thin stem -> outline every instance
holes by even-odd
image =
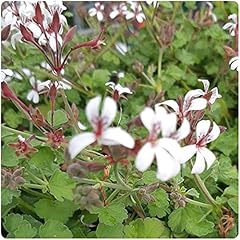
[[[114,175],[118,183],[127,189],[132,191],[133,189],[124,182],[119,173],[118,168],[118,163],[116,163],[116,165],[115,163],[113,167]]]
[[[78,132],[79,134],[80,130],[78,126],[77,121],[75,118],[71,108],[68,102],[67,98],[63,89],[61,89],[61,93],[63,101],[65,105],[66,110],[70,117],[73,124],[74,129],[77,134]]]
[[[24,183],[23,188],[21,188],[23,191],[37,197],[50,199],[54,199],[55,198],[50,195],[47,195],[37,191],[29,188],[24,186],[26,185]]]
[[[159,48],[159,52],[158,63],[158,80],[160,80],[161,75],[162,63],[162,59],[164,51],[164,48]]]
[[[193,200],[189,198],[186,198],[186,202],[187,202],[193,205],[202,207],[210,209],[212,209],[212,205],[200,202]]]
[[[44,186],[44,187],[48,185],[48,182],[43,181],[43,180],[37,177],[29,171],[27,169],[25,170],[31,179],[37,183]]]
[[[125,190],[123,191],[129,190],[122,186],[117,184],[107,182],[96,180],[82,178],[78,180],[79,183],[83,183],[93,185],[99,184],[103,186],[104,187],[113,188],[111,189]]]
[[[115,189],[109,196],[106,200],[106,202],[107,204],[111,202],[115,197],[116,196],[117,196],[120,191],[119,189]]]
[[[208,202],[214,206],[218,206],[217,202],[215,201],[209,192],[204,183],[200,177],[200,176],[196,174],[192,175],[194,176],[194,179],[199,189],[203,194],[207,200]]]
[[[46,187],[45,185],[34,184],[30,183],[24,183],[23,187],[28,188],[38,189],[42,189]]]
[[[20,198],[18,198],[19,204],[20,206],[21,204],[21,208],[22,207],[35,214],[36,214],[35,211],[34,207],[29,204],[25,201]]]
[[[24,132],[14,129],[8,127],[3,124],[2,123],[1,127],[6,130],[15,134],[20,134],[24,136],[28,136],[29,137],[33,135],[33,134],[25,132]],[[35,136],[36,139],[42,141],[46,141],[47,139],[48,138],[37,136]]]

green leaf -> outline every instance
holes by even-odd
[[[144,184],[149,184],[160,181],[156,178],[156,172],[154,171],[147,171],[143,173],[143,180]]]
[[[100,222],[96,230],[96,236],[99,238],[123,238],[123,227],[124,227],[122,223],[112,226],[106,225]]]
[[[2,161],[2,165],[8,167],[14,167],[18,165],[19,164],[19,160],[15,153],[14,149],[6,145],[2,147],[1,152],[2,150],[1,157]]]
[[[178,208],[171,213],[168,218],[168,224],[172,231],[179,233],[179,232],[183,232],[186,226],[187,216],[186,212],[184,208]]]
[[[24,220],[24,223],[19,225],[15,231],[14,232],[15,237],[18,238],[32,238],[37,235],[37,230],[34,226],[33,228],[30,223]]]
[[[109,51],[108,51],[104,53],[102,57],[103,60],[109,63],[114,63],[112,64],[119,65],[120,63],[120,62],[119,58]]]
[[[194,64],[196,60],[196,56],[191,53],[186,51],[187,50],[181,49],[183,50],[177,50],[176,53],[176,58],[181,62],[184,64],[188,65],[192,65]]]
[[[199,192],[194,188],[189,189],[186,193],[187,194],[194,197],[199,198]]]
[[[214,229],[214,223],[209,221],[205,219],[200,222],[195,221],[195,218],[194,221],[191,222],[187,224],[186,229],[187,232],[194,235],[198,237],[204,236],[209,233],[211,233]]]
[[[9,204],[13,202],[12,201],[14,197],[16,198],[20,196],[21,192],[18,190],[14,190],[7,188],[2,188],[1,191],[1,203],[4,207],[5,206]]]
[[[23,219],[23,215],[22,217],[20,214],[16,214],[12,213],[4,218],[4,228],[8,231],[9,235],[9,236],[19,238],[31,238],[37,235],[37,230],[36,228],[31,226],[31,225],[28,221]]]
[[[234,212],[238,214],[238,198],[236,197],[232,197],[234,198],[230,198],[227,202],[231,208],[232,208]]]
[[[214,223],[211,222],[205,219],[204,216],[206,213],[199,207],[188,204],[185,208],[180,208],[175,210],[169,215],[169,219],[168,224],[172,230],[173,231],[179,233],[184,231],[185,230],[189,233],[194,235],[197,236],[203,236],[213,231],[214,229]]]
[[[43,220],[53,219],[57,220],[63,223],[65,223],[73,214],[77,207],[73,202],[66,200],[64,202],[60,202],[55,200],[45,199],[40,199],[39,201],[34,204],[36,213],[39,217],[45,219]]]
[[[65,91],[67,97],[69,102],[72,103],[79,104],[81,101],[80,95],[78,91],[74,89],[70,89],[72,90]]]
[[[16,112],[11,108],[10,108],[4,112],[4,120],[9,126],[13,128],[17,128],[19,124],[20,125],[22,123],[23,119],[21,114],[17,112]]]
[[[37,167],[37,168],[41,169],[46,176],[48,176],[52,175],[54,171],[58,168],[57,164],[54,163],[55,157],[56,157],[54,153],[50,148],[46,147],[42,147],[40,148],[39,148],[37,153],[36,153],[32,156],[31,163]]]
[[[185,74],[185,73],[182,69],[175,65],[169,65],[167,69],[166,70],[166,74],[172,77],[176,80],[178,80],[182,79]]]
[[[56,110],[55,112],[54,110],[53,121],[53,125],[54,127],[59,126],[67,122],[68,122],[68,118],[66,112],[63,110]],[[51,122],[51,111],[49,111],[47,115],[47,120],[50,124]]]
[[[232,166],[232,162],[230,158],[223,155],[221,155],[219,159],[218,170],[218,181],[220,181],[226,184],[229,184],[234,180],[238,179],[238,174],[237,170],[235,166]]]
[[[237,129],[235,128],[230,128],[232,129],[228,129],[228,131],[223,134],[215,141],[211,144],[211,149],[216,149],[223,153],[227,156],[230,156],[230,154],[234,154],[237,153],[238,137],[237,133]]]
[[[135,221],[130,222],[130,224],[125,226],[124,229],[125,236],[123,237],[130,238],[159,238],[164,232],[166,227],[165,227],[161,221],[156,218],[145,218],[144,220],[140,219],[136,219]]]
[[[123,204],[111,204],[113,205],[104,206],[106,207],[96,208],[96,207],[91,210],[91,213],[100,215],[99,216],[99,222],[109,226],[113,226],[117,224],[122,223],[125,218],[126,220],[128,216],[127,211],[124,206]]]
[[[169,210],[169,201],[168,194],[162,189],[157,189],[152,195],[155,199],[156,201],[152,203],[149,203],[148,205],[150,216],[156,216],[160,218],[165,217],[167,213]]]
[[[39,232],[39,236],[42,238],[71,238],[73,237],[72,233],[68,228],[67,226],[60,222],[56,220],[49,220],[45,222],[45,224],[40,227]]]
[[[172,9],[172,3],[170,2],[165,1],[161,2],[163,1],[158,1],[159,5],[163,7],[163,8]]]
[[[73,190],[76,184],[68,175],[68,174],[63,172],[59,170],[56,170],[49,180],[49,185],[48,185],[50,193],[59,201],[62,202],[64,201],[64,198],[71,200],[73,200],[73,194],[72,190]]]

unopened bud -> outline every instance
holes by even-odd
[[[132,65],[133,70],[138,73],[142,73],[144,70],[144,66],[141,62],[137,61]]]
[[[67,169],[67,173],[72,177],[76,177],[81,178],[85,176],[87,172],[87,170],[82,166],[81,166],[77,163],[72,163],[74,164],[70,164]]]

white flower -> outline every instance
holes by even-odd
[[[228,16],[228,20],[229,19],[233,21],[226,23],[223,27],[224,30],[227,30],[227,28],[231,36],[235,36],[236,32],[237,24],[237,16],[236,14],[232,14]]]
[[[142,13],[142,8],[140,4],[137,2],[130,2],[131,7],[132,11],[127,10],[127,11],[124,12],[126,20],[129,20],[135,18],[137,22],[142,23],[145,19],[146,18],[143,12]]]
[[[201,89],[197,89],[195,90],[191,90],[185,95],[184,100],[179,103],[179,104],[174,100],[169,100],[156,104],[156,106],[165,105],[166,105],[174,110],[180,119],[183,120],[184,117],[187,116],[190,111],[192,111],[203,110],[207,105],[207,100],[203,98],[200,98],[198,97],[203,95],[203,91]]]
[[[104,17],[103,13],[104,9],[104,5],[99,2],[97,2],[96,4],[95,2],[95,7],[90,9],[89,10],[88,12],[90,16],[95,16],[96,14],[98,21],[103,21]]]
[[[154,112],[151,108],[147,107],[141,112],[140,117],[143,124],[149,131],[149,135],[147,141],[140,150],[137,155],[136,160],[136,168],[140,171],[144,171],[148,169],[152,163],[155,157],[157,161],[157,176],[161,181],[166,181],[175,176],[179,173],[180,169],[180,163],[183,159],[181,148],[178,141],[184,138],[188,135],[190,131],[190,127],[189,123],[185,118],[181,126],[178,130],[176,129],[177,125],[177,117],[175,113],[168,114],[163,107],[156,107]],[[158,135],[162,130],[162,138],[158,139]]]
[[[63,78],[64,82],[62,81],[56,81],[52,82],[51,80],[47,80],[41,83],[40,86],[46,88],[50,89],[50,88],[52,85],[53,83],[57,89],[61,89],[68,90],[72,89],[71,84],[71,83],[67,81],[67,80]]]
[[[154,8],[157,7],[158,3],[158,0],[146,0],[146,3],[149,5],[153,5]]]
[[[213,11],[213,7],[214,8],[212,3],[210,2],[206,2],[206,3],[208,7],[208,16],[210,16],[212,18],[213,22],[217,22],[217,16],[213,13],[212,9]]]
[[[18,135],[18,140],[21,142],[25,142],[26,139],[20,135]]]
[[[77,123],[80,130],[86,130],[88,128],[84,125],[83,125],[79,120]]]
[[[240,60],[239,56],[237,56],[232,58],[231,58],[229,62],[229,63],[231,70],[235,70],[240,71]]]
[[[101,113],[100,112],[101,97],[97,96],[89,101],[86,108],[86,115],[90,123],[93,128],[93,132],[87,132],[77,135],[70,140],[69,144],[68,149],[71,159],[75,157],[86,147],[96,141],[100,144],[107,145],[122,145],[128,148],[134,148],[134,139],[125,131],[119,127],[109,127],[113,121],[115,117],[117,110],[117,105],[115,101],[110,97],[106,97],[103,102],[103,105]]]
[[[210,91],[209,90],[209,85],[210,85],[208,80],[204,79],[198,79],[198,81],[202,82],[204,86],[204,91],[200,90],[200,89],[198,90],[202,91],[202,96],[205,97],[210,104],[215,104],[213,103],[217,100],[216,99],[223,97],[218,93],[218,89],[219,88],[215,87]]]
[[[14,72],[10,69],[1,69],[1,82],[7,82],[11,80],[14,74]]]
[[[132,92],[129,88],[121,86],[118,82],[118,84],[116,84],[113,82],[108,82],[104,85],[108,86],[115,91],[116,91],[119,96],[121,96],[121,95],[126,93],[127,94],[132,94]]]
[[[109,15],[110,18],[113,19],[117,17],[118,15],[122,16],[120,15],[124,14],[125,11],[127,11],[127,5],[126,7],[125,3],[121,3],[117,5],[113,5],[112,10]]]
[[[116,42],[115,45],[116,48],[118,52],[122,54],[122,55],[126,55],[127,51],[128,53],[129,47],[124,43],[120,42]]]
[[[217,139],[220,133],[220,128],[215,124],[217,123],[213,122],[213,126],[211,130],[210,131],[210,127],[211,123],[210,120],[202,120],[197,124],[196,131],[196,144],[189,145],[182,148],[185,158],[182,162],[183,163],[185,162],[191,158],[196,154],[196,160],[193,167],[192,172],[192,174],[198,174],[202,173],[205,169],[207,163],[207,169],[209,169],[215,160],[216,158],[214,154],[204,146],[208,145],[207,144]]]
[[[44,86],[43,86],[41,81],[39,80],[34,80],[36,79],[32,76],[29,80],[30,83],[33,89],[28,92],[27,97],[28,100],[31,101],[36,104],[37,103],[39,102],[39,92],[43,90],[44,88]]]
[[[11,30],[13,25],[14,26],[16,24],[17,20],[17,18],[13,13],[11,6],[6,7],[8,8],[3,9],[2,13],[1,24],[2,28],[10,24],[11,26]]]

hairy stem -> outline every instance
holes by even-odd
[[[189,198],[186,198],[186,202],[187,202],[193,205],[198,206],[209,209],[212,209],[212,205],[210,204],[203,203],[198,201],[193,200]]]

